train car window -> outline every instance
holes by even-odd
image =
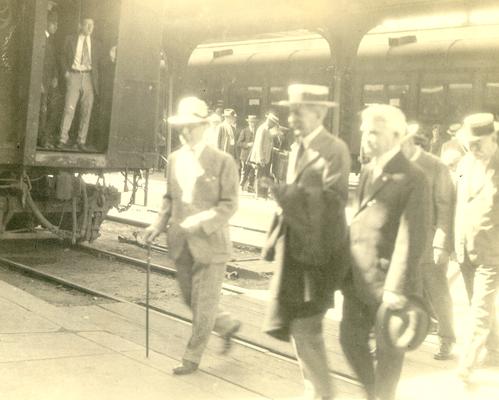
[[[365,84],[363,88],[363,93],[362,97],[363,105],[366,106],[370,104],[379,103],[387,103],[387,97],[385,91],[385,86],[382,84]]]
[[[493,113],[496,117],[496,120],[499,116],[499,82],[486,82],[485,87],[483,101],[484,111]]]
[[[473,106],[473,85],[470,83],[450,83],[448,89],[448,102],[447,100],[448,108],[447,117],[444,122],[451,124],[461,121],[464,117],[472,112]]]
[[[263,110],[262,109],[263,87],[259,86],[248,86],[247,89],[247,96],[246,111],[247,115],[255,115],[260,116]]]
[[[419,105],[418,120],[420,123],[427,124],[442,123],[445,116],[445,89],[444,85],[429,85],[427,86],[422,86],[420,89]]]
[[[409,89],[409,85],[389,85],[387,90],[388,98],[388,104],[398,107],[402,110],[407,113],[409,104],[408,101]]]

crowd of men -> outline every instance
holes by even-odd
[[[330,382],[322,325],[325,314],[333,304],[335,290],[341,290],[344,298],[340,335],[341,346],[347,359],[365,389],[368,399],[394,400],[406,350],[416,348],[424,339],[430,327],[430,316],[437,320],[440,345],[434,359],[447,360],[453,356],[453,346],[456,340],[446,265],[454,254],[460,265],[470,302],[469,332],[464,335],[458,375],[467,384],[476,368],[499,365],[499,332],[495,308],[499,279],[499,152],[497,144],[498,125],[491,114],[474,114],[465,119],[461,127],[450,127],[455,136],[447,143],[431,142],[442,159],[424,150],[425,139],[397,107],[381,104],[368,106],[361,114],[363,166],[355,200],[353,216],[348,226],[345,214],[351,160],[348,145],[325,129],[323,124],[329,108],[337,106],[329,98],[328,87],[295,83],[288,88],[288,100],[275,104],[289,109],[289,125],[295,139],[290,146],[286,174],[278,179],[268,179],[271,156],[272,130],[280,126],[277,117],[270,112],[258,128],[255,116],[248,117],[248,127],[236,137],[234,129],[235,111],[224,110],[224,122],[217,127],[220,117],[211,115],[205,102],[193,96],[180,101],[177,114],[167,121],[179,129],[184,145],[170,155],[166,192],[159,218],[145,231],[145,240],[150,242],[166,229],[171,256],[176,263],[181,291],[193,314],[192,334],[181,364],[173,370],[176,375],[196,372],[212,329],[224,338],[223,352],[230,350],[231,337],[240,329],[241,323],[217,308],[226,264],[230,253],[229,220],[237,208],[240,182],[246,183],[246,163],[254,163],[261,187],[269,189],[278,206],[263,251],[264,259],[275,261],[276,268],[271,286],[271,297],[263,331],[280,340],[292,340],[304,378],[306,399],[332,399],[334,395]]]

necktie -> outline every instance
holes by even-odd
[[[87,39],[88,41],[88,39],[85,35],[83,42],[82,54],[81,61],[81,66],[86,69],[90,69],[90,55],[88,45]]]
[[[373,182],[374,181],[373,176],[373,168],[369,168],[366,172],[366,178],[363,189],[362,190],[362,196],[361,201],[362,201],[367,197],[370,195]]]
[[[297,152],[295,164],[295,173],[297,172],[299,164],[304,152],[305,152],[305,147],[301,141]]]

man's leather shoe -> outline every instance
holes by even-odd
[[[438,352],[434,354],[434,359],[437,360],[449,360],[453,358],[452,352],[453,344],[452,342],[445,341],[441,341],[440,343],[439,350]]]
[[[232,337],[239,331],[241,326],[241,322],[239,320],[235,320],[233,328],[228,331],[223,337],[223,347],[221,353],[222,354],[226,354],[231,350],[232,346]]]
[[[56,148],[61,150],[65,150],[70,148],[71,147],[67,145],[69,144],[62,142],[60,142],[56,144],[55,147]]]
[[[187,360],[183,360],[181,364],[173,368],[173,374],[178,375],[185,375],[190,374],[194,372],[198,369],[198,364]]]

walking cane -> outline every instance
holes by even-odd
[[[150,357],[149,356],[149,307],[150,277],[151,255],[151,246],[149,243],[147,246],[147,257],[146,280],[146,358]]]

